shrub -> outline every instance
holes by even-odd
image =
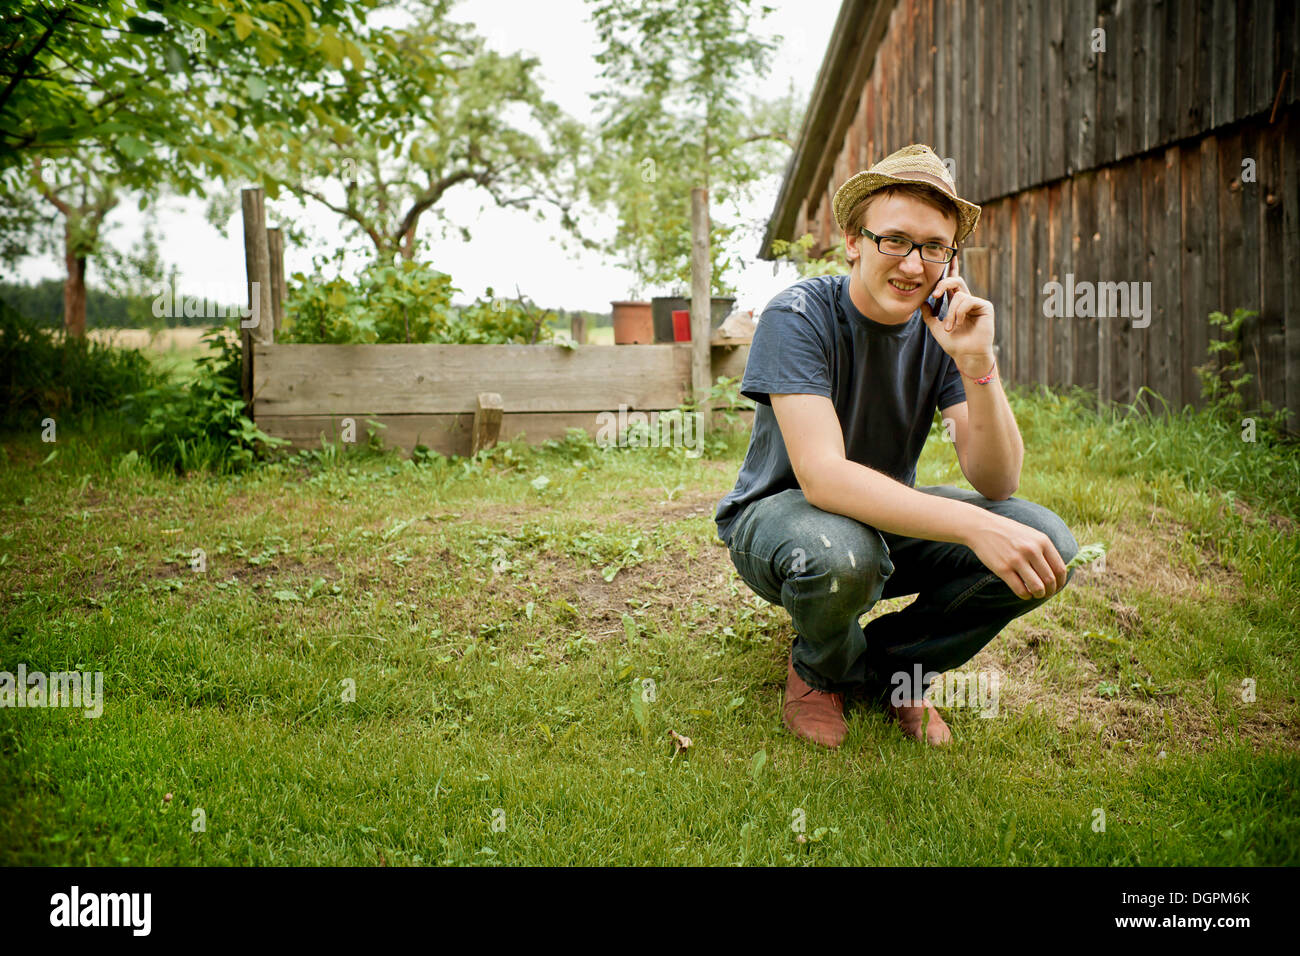
[[[554,340],[554,331],[547,323],[555,318],[554,313],[541,310],[526,301],[492,298],[492,289],[487,290],[488,297],[463,308],[453,307],[450,298],[456,290],[448,276],[425,264],[406,260],[393,264],[374,263],[360,274],[356,285],[340,278],[328,279],[294,274],[295,283],[286,300],[286,323],[279,336],[282,342],[343,344],[350,343],[527,344]]]
[[[196,359],[196,376],[186,384],[168,382],[133,394],[124,405],[125,415],[139,428],[140,452],[155,467],[181,473],[205,469],[220,473],[243,470],[262,458],[267,450],[290,442],[264,434],[245,413],[240,388],[241,356],[238,338],[225,334],[238,320],[233,320],[228,325],[211,329],[202,337],[215,352]]]
[[[131,393],[160,383],[164,377],[141,351],[105,345],[83,338],[67,338],[60,332],[41,327],[36,321],[22,315],[6,304],[0,304],[0,427],[15,428],[58,414],[76,415],[91,409],[109,409],[121,405]]]

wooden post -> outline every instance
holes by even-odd
[[[500,393],[478,393],[474,418],[470,453],[472,457],[482,449],[495,445],[498,441],[503,414],[503,402]]]
[[[711,283],[709,237],[708,191],[702,187],[694,187],[691,193],[692,240],[691,271],[692,389],[697,402],[697,410],[701,414],[699,436],[701,440],[706,437],[711,420],[711,406],[706,397],[711,385],[711,304],[710,293]]]
[[[270,272],[271,299],[273,318],[273,331],[278,334],[281,330],[286,292],[284,269],[284,242],[281,227],[267,228]]]
[[[242,362],[241,367],[241,390],[251,418],[253,369],[252,343],[268,344],[274,341],[271,295],[269,252],[265,222],[264,194],[261,188],[246,188],[241,192],[250,316],[240,320]]]
[[[587,340],[587,320],[585,315],[581,313],[576,313],[571,316],[571,336],[574,342],[580,344],[586,344]]]

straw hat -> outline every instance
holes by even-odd
[[[860,201],[872,193],[888,185],[914,183],[929,187],[952,200],[958,209],[959,219],[955,240],[960,243],[974,230],[980,214],[981,207],[957,196],[953,179],[942,161],[928,145],[911,144],[889,155],[867,170],[861,171],[844,183],[834,195],[832,205],[836,221],[842,232],[845,228],[850,214]]]

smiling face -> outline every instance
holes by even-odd
[[[957,224],[955,210],[948,213],[902,190],[872,197],[864,217],[849,217],[850,233],[846,235],[846,254],[851,263],[850,296],[858,310],[875,321],[885,324],[900,324],[908,320],[932,291],[944,272],[945,264],[922,260],[916,247],[905,257],[887,255],[879,251],[875,242],[859,233],[855,220],[878,236],[903,236],[915,242],[938,241],[953,247]]]

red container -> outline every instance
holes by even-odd
[[[672,314],[673,324],[674,341],[679,342],[689,342],[692,338],[691,333],[690,314],[690,310],[673,310]]]

